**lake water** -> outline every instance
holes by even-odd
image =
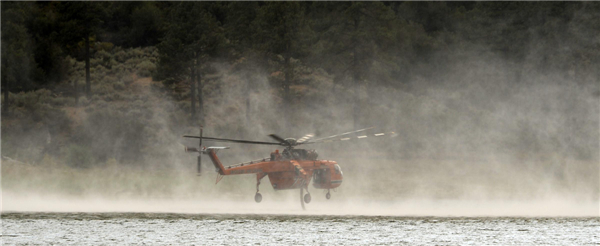
[[[572,245],[600,245],[600,217],[414,217],[380,216],[255,214],[197,214],[175,213],[133,213],[129,212],[107,213],[52,213],[30,212],[8,212],[2,214],[2,244],[7,245],[36,244],[81,245],[149,244],[200,245],[391,245]]]

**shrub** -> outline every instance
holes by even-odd
[[[113,59],[112,60],[112,55],[108,54],[109,53],[102,51],[107,54],[102,57],[98,58],[97,59],[97,64],[95,67],[99,67],[98,64],[99,65],[106,68],[110,69]]]
[[[115,99],[117,100],[121,100],[130,101],[132,96],[131,93],[122,93],[116,92],[114,93],[115,95]]]
[[[113,88],[116,90],[124,90],[125,88],[125,83],[122,81],[118,81],[114,83],[113,84]]]
[[[115,54],[113,57],[116,61],[120,63],[124,63],[128,58],[127,53],[126,55],[125,51],[121,50],[116,53]]]
[[[74,106],[76,105],[76,101],[75,98],[71,97],[67,97],[69,98],[66,98],[66,106]]]
[[[137,65],[137,75],[141,77],[148,77],[152,75],[156,70],[156,65],[153,63],[149,61],[145,60]]]
[[[109,66],[111,69],[111,71],[115,71],[112,69],[116,66],[120,65],[121,64],[113,59],[111,60],[110,61]]]
[[[74,82],[77,83],[77,85],[79,89],[79,90],[83,91],[85,87],[86,84],[85,79],[79,79]]]
[[[89,71],[93,74],[91,74],[94,79],[101,79],[109,73],[110,73],[111,70],[108,69],[103,66],[98,66],[94,68]],[[93,69],[93,73],[92,72]]]
[[[118,79],[116,77],[112,76],[105,76],[101,79],[101,83],[104,84],[112,84],[118,81]]]
[[[143,61],[139,58],[130,58],[125,62],[125,66],[127,70],[127,71],[132,72],[137,66],[137,65],[141,63]]]
[[[133,48],[135,49],[130,49],[132,50],[128,53],[130,53],[130,57],[135,57],[139,58],[143,57],[144,53],[144,51],[140,48]]]
[[[151,58],[155,60],[157,60],[159,56],[158,50],[157,49],[153,49],[151,54]]]
[[[54,106],[66,106],[69,102],[68,98],[62,97],[58,97],[54,98],[51,98],[49,103]]]
[[[119,64],[115,66],[113,66],[112,71],[112,72],[116,77],[121,78],[129,74],[124,64]]]
[[[125,76],[124,77],[123,75],[122,80],[125,85],[129,85],[134,82],[134,80],[132,76],[128,75]]]
[[[17,94],[13,94],[11,93],[9,97],[14,105],[17,107],[22,107],[31,112],[38,108],[38,104],[45,102],[51,102],[51,92],[45,88],[40,90],[27,92],[21,92]]]
[[[142,49],[143,53],[147,56],[158,56],[158,49],[156,47],[152,46],[147,46]]]
[[[104,94],[102,98],[106,101],[108,102],[116,100],[117,100],[119,99],[115,98],[115,94]]]
[[[108,52],[104,50],[99,50],[94,54],[94,58],[102,60],[107,60],[112,59],[113,55]]]
[[[84,96],[80,96],[82,97],[79,97],[78,101],[79,105],[87,106],[89,104],[89,100]]]
[[[114,93],[113,86],[109,83],[100,83],[95,85],[94,92],[95,93],[99,95],[103,95],[110,94]]]
[[[90,59],[90,69],[92,69],[98,66],[100,66],[100,61],[99,59],[91,58]],[[84,66],[85,68],[85,64],[84,62]]]
[[[99,95],[95,94],[94,94],[91,99],[92,102],[96,102],[100,100],[102,100]]]
[[[65,58],[65,62],[69,68],[72,68],[78,65],[76,64],[78,63],[75,58],[70,57],[72,56],[68,56]]]
[[[106,108],[108,105],[108,103],[104,100],[100,98],[100,100],[99,98],[96,102],[96,108],[101,109]]]

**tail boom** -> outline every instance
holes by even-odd
[[[206,154],[210,157],[211,161],[220,175],[226,175],[228,174],[225,169],[223,165],[217,156],[214,148],[209,148],[206,150]]]

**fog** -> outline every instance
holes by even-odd
[[[539,69],[541,51],[532,45],[530,53],[518,65],[490,52],[489,47],[452,47],[434,57],[450,62],[440,65],[431,65],[429,74],[386,85],[372,81],[360,87],[360,95],[354,95],[350,82],[334,82],[333,76],[317,68],[301,75],[305,83],[294,87],[290,118],[284,118],[281,94],[273,78],[278,75],[250,66],[239,68],[229,64],[214,63],[215,76],[205,80],[204,136],[265,141],[273,141],[266,135],[274,133],[284,137],[299,138],[311,132],[318,138],[353,130],[353,106],[358,97],[361,110],[358,128],[373,127],[370,133],[395,131],[399,136],[300,146],[318,150],[320,159],[338,161],[344,173],[344,182],[326,201],[324,191],[309,187],[313,200],[304,212],[300,209],[298,190],[273,191],[266,177],[262,181],[263,203],[254,204],[255,175],[229,175],[215,185],[216,174],[209,158],[203,157],[203,174],[196,175],[196,155],[183,152],[183,145],[196,147],[197,141],[180,138],[185,134],[198,134],[200,127],[168,114],[182,103],[158,90],[139,90],[139,97],[149,97],[143,103],[147,111],[138,112],[141,117],[145,117],[158,132],[125,136],[151,142],[154,149],[132,153],[147,155],[143,166],[126,166],[111,162],[88,168],[66,168],[57,160],[43,158],[40,165],[33,166],[13,160],[2,159],[2,211],[121,212],[342,214],[428,216],[598,216],[600,211],[600,87],[598,72],[580,71],[575,68],[555,69]],[[230,146],[217,153],[226,166],[268,156],[275,149],[268,146],[253,146],[205,142],[205,146]],[[119,142],[109,136],[90,140],[93,145],[106,146],[107,153],[118,148]],[[102,127],[145,127],[140,125],[124,125],[116,118]],[[84,125],[92,136],[102,136],[104,130]],[[307,67],[301,63],[297,69]]]
[[[394,138],[367,139],[350,143],[331,143],[306,146],[318,150],[321,159],[337,160],[344,172],[344,184],[333,193],[333,200],[325,200],[321,190],[309,188],[315,198],[308,206],[308,213],[422,215],[576,215],[598,215],[598,129],[599,124],[598,83],[565,79],[560,73],[522,75],[522,83],[511,81],[513,71],[509,68],[490,61],[473,60],[455,65],[450,75],[439,76],[438,81],[413,82],[411,92],[372,87],[376,97],[371,97],[370,109],[365,111],[364,126],[377,126],[372,131],[395,131],[399,135]],[[154,169],[142,169],[105,166],[88,169],[64,170],[20,171],[11,175],[22,175],[8,187],[3,185],[3,211],[122,211],[143,212],[300,213],[297,190],[273,191],[266,177],[260,187],[266,202],[255,205],[252,201],[255,185],[255,175],[226,176],[218,185],[214,185],[216,175],[208,158],[204,158],[202,177],[195,174],[195,156],[183,152],[182,144],[193,146],[198,142],[179,138],[183,134],[197,134],[198,127],[189,126],[164,133],[173,142],[163,146],[171,156],[160,160],[163,164]],[[278,110],[278,100],[263,73],[253,77],[254,90],[246,94],[243,87],[232,84],[249,83],[233,75],[224,74],[223,80],[233,85],[221,85],[218,96],[207,95],[205,136],[239,138],[268,141],[267,134],[276,133],[285,137],[300,137],[307,133],[319,132],[321,137],[352,130],[351,105],[331,103],[321,107],[305,101],[294,108],[296,127],[289,131],[284,128],[285,121]],[[226,144],[232,149],[220,151],[219,156],[226,165],[266,157],[273,149],[269,147]],[[244,95],[250,95],[250,119],[246,121]],[[156,114],[152,119],[156,124],[174,124]],[[217,122],[219,126],[238,131],[224,131],[212,126],[210,122]],[[205,142],[206,146],[221,146],[225,144]]]

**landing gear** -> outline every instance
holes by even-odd
[[[306,204],[310,203],[311,199],[311,197],[310,193],[306,193],[308,194],[304,195],[304,199],[303,197],[305,203],[308,203]]]
[[[328,201],[331,197],[331,195],[328,189],[328,192],[326,194],[326,199],[328,199]]]
[[[262,201],[262,196],[261,194],[257,192],[255,195],[255,200],[258,204],[259,203]]]
[[[266,175],[263,173],[258,173],[257,176],[256,192],[255,196],[255,200],[258,204],[259,203],[262,201],[262,196],[259,192],[259,190],[260,180]]]
[[[311,202],[311,196],[309,192],[308,191],[308,186],[301,188],[301,200],[303,200],[303,202],[307,204]],[[306,189],[307,193],[308,194],[302,195],[302,191],[303,188]]]

